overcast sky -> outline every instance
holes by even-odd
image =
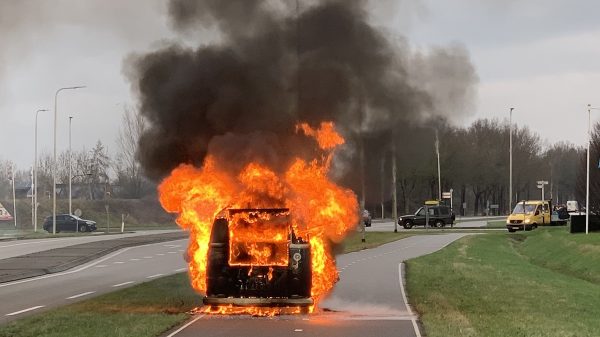
[[[93,0],[0,0],[0,159],[15,161],[22,170],[32,165],[34,144],[33,139],[35,110],[45,107],[51,111],[39,113],[39,152],[51,152],[54,92],[62,86],[87,85],[86,89],[61,92],[58,102],[58,150],[65,150],[68,145],[68,117],[73,116],[73,145],[78,149],[84,146],[89,150],[99,139],[113,152],[124,105],[136,105],[127,80],[122,73],[123,60],[131,53],[140,53],[157,48],[164,40],[174,38],[167,21],[165,2],[158,0],[113,1]],[[587,125],[587,104],[600,105],[600,1],[485,0],[384,0],[372,1],[374,22],[388,31],[406,36],[415,50],[427,50],[433,46],[446,46],[458,42],[466,47],[480,78],[475,108],[464,120],[452,121],[458,125],[466,125],[478,118],[508,118],[509,107],[514,107],[513,120],[520,125],[527,125],[550,143],[564,140],[580,145],[585,145]],[[592,120],[600,121],[600,111],[595,111]]]

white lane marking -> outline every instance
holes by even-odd
[[[174,254],[177,252],[173,251],[169,251],[168,254]]]
[[[144,256],[144,259],[151,259],[154,257],[150,256]]]
[[[136,258],[132,258],[128,260],[132,261],[140,261],[140,259]]]
[[[107,265],[97,265],[96,268],[102,268],[107,267]]]
[[[414,314],[411,307],[408,302],[405,290],[403,273],[404,267],[404,262],[400,262],[398,270],[399,270],[399,281],[401,292],[402,298],[409,314],[413,317],[411,320],[416,337],[421,337],[420,330],[419,331],[418,325],[415,318],[414,318]]]
[[[160,253],[155,254],[158,256],[163,256],[166,254]]]
[[[5,283],[0,284],[0,288],[19,284],[46,279],[75,273],[83,271],[95,266],[96,265],[110,259],[123,253],[131,249],[141,248],[156,245],[158,244],[156,243],[152,244],[137,246],[124,248],[99,260],[92,262],[77,269],[67,271],[58,273],[44,275],[37,277],[26,279]]]
[[[189,268],[178,268],[180,269],[176,269],[175,272],[182,272],[187,270]]]
[[[159,277],[165,275],[162,273],[158,273],[160,274],[157,274],[146,277],[148,279]]]
[[[294,329],[294,332],[301,332],[304,330],[302,329]]]
[[[117,261],[113,262],[113,264],[124,264],[125,262],[120,261]]]
[[[86,292],[79,294],[68,297],[65,299],[74,299],[88,295],[95,293],[95,291],[88,291],[90,292]]]
[[[18,311],[11,313],[5,315],[7,316],[12,316],[16,315],[30,311],[38,309],[44,307],[44,305],[39,305],[41,306],[36,306],[29,308]]]
[[[111,286],[113,287],[118,287],[123,286],[125,285],[134,283],[136,281],[130,281],[121,283],[117,284]]]
[[[187,323],[167,336],[168,337],[172,337],[174,336],[188,327],[197,321],[205,316],[206,315],[199,315],[192,320]]]

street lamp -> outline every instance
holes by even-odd
[[[74,118],[71,116],[69,116],[69,214],[72,215],[72,164],[72,160],[71,131],[72,119]],[[76,227],[76,233],[78,229]]]
[[[56,152],[57,146],[57,101],[58,95],[61,91],[66,90],[72,90],[76,89],[85,88],[85,86],[75,86],[73,87],[66,87],[60,88],[56,91],[55,95],[54,104],[54,138],[53,161],[53,220],[53,235],[57,234],[56,233],[56,189],[57,167],[57,150]]]
[[[589,173],[590,161],[590,153],[591,131],[591,110],[600,110],[599,108],[595,108],[588,104],[588,117],[587,152],[587,156],[586,179],[586,234],[590,233],[589,232],[589,193],[590,177]]]
[[[509,154],[510,152],[509,166],[509,210],[508,208],[509,214],[512,212],[512,196],[513,198],[512,191],[512,139],[512,113],[514,109],[514,108],[511,107],[509,113]]]
[[[37,165],[38,161],[37,154],[37,144],[38,116],[39,112],[47,112],[47,109],[37,109],[35,116],[35,135],[34,140],[35,138],[34,155],[34,187],[33,191],[34,197],[34,210],[33,214],[34,218],[34,232],[37,232],[37,210],[38,206],[37,197],[38,184],[37,179]]]

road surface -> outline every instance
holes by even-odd
[[[487,226],[487,222],[490,221],[504,220],[507,218],[504,216],[502,217],[465,217],[458,219],[459,223],[454,224],[453,228],[483,228]],[[393,220],[387,219],[382,220],[372,220],[372,226],[366,228],[366,232],[372,232],[393,231],[395,227]],[[396,229],[400,232],[405,231],[409,232],[414,229],[424,229],[424,226],[417,226],[412,229],[408,230],[404,229],[401,225],[397,225]],[[450,226],[446,226],[445,229],[450,229]],[[489,230],[491,228],[485,228]]]
[[[0,259],[4,259],[17,256],[25,255],[37,252],[44,251],[56,248],[60,248],[84,243],[111,240],[122,238],[132,237],[144,235],[168,233],[182,231],[180,230],[147,230],[143,231],[138,231],[131,233],[104,235],[91,235],[70,237],[41,239],[34,239],[3,241],[0,242]]]
[[[0,284],[0,324],[54,307],[70,303],[139,283],[155,278],[187,270],[182,254],[187,247],[187,239],[132,247],[123,249],[91,262],[64,272]],[[50,246],[52,243],[43,242]]]
[[[186,325],[164,335],[168,337],[260,336],[265,337],[293,336],[362,337],[373,336],[420,337],[416,317],[407,304],[404,294],[402,264],[404,260],[433,252],[468,234],[454,233],[450,234],[414,236],[372,249],[343,255],[338,257],[337,263],[341,278],[332,294],[320,306],[328,310],[309,315],[281,316],[270,318],[237,316],[197,315]]]

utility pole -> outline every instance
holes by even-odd
[[[514,109],[515,108],[510,108],[509,117],[509,157],[510,155],[509,164],[509,197],[509,205],[508,209],[509,215],[512,211],[512,202],[513,198],[512,191],[512,184],[513,186],[512,179],[512,113]]]
[[[14,164],[11,163],[11,178],[12,184],[13,202],[14,222],[15,230],[17,227],[17,214],[16,201],[15,182],[15,168]]]
[[[384,176],[385,154],[382,154],[381,161],[381,169],[380,173],[381,177],[381,218],[383,221],[384,217],[384,208],[385,188],[385,180]]]
[[[441,183],[441,174],[440,163],[440,159],[439,142],[438,131],[436,128],[435,133],[435,144],[437,159],[438,179],[438,199],[441,203],[442,200]]]
[[[69,115],[69,214],[73,216],[72,209],[72,144],[71,129],[72,121],[73,117]],[[76,233],[78,230],[78,228],[76,228]]]
[[[392,132],[392,154],[391,152],[392,160],[392,192],[393,190],[392,197],[392,216],[394,220],[394,232],[397,233],[398,220],[397,205],[397,184],[396,173],[397,169],[396,164],[396,151],[395,140],[393,130]]]
[[[36,111],[35,126],[35,136],[34,163],[34,167],[33,171],[34,177],[34,187],[33,191],[34,197],[34,232],[37,232],[37,216],[38,200],[37,202],[38,196],[38,191],[37,170],[37,166],[38,162],[37,155],[37,134],[38,116],[39,112],[44,111],[49,111],[46,109],[39,109]]]

